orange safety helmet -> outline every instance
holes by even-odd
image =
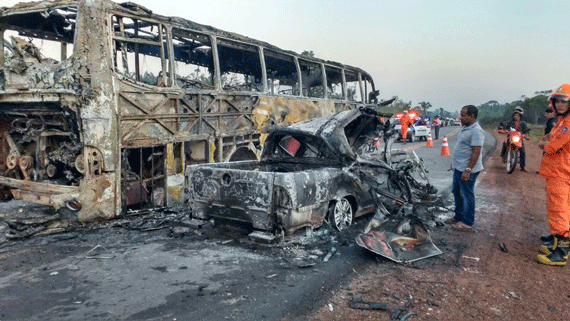
[[[569,101],[570,99],[570,84],[564,84],[559,87],[550,95],[549,99],[552,106],[555,106],[555,99],[559,99],[565,101]]]

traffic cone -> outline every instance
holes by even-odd
[[[431,130],[428,134],[426,145],[426,147],[433,147],[433,139],[432,141]]]
[[[448,145],[447,136],[444,136],[443,138],[443,142],[441,152],[441,156],[450,156],[450,153]]]

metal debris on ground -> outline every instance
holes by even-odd
[[[61,215],[55,213],[51,208],[47,209],[43,206],[26,204],[19,207],[20,201],[13,201],[9,204],[5,203],[8,209],[0,213],[0,221],[4,223],[6,227],[5,236],[7,240],[23,239],[37,234],[44,235],[52,234],[67,231],[77,226],[71,221],[62,219]],[[17,209],[13,207],[18,207]]]
[[[337,250],[335,247],[332,247],[331,249],[324,258],[323,261],[324,262],[328,262],[332,256]]]
[[[406,320],[409,316],[414,315],[419,315],[418,313],[414,312],[408,312],[409,308],[413,305],[413,297],[410,295],[408,295],[408,301],[404,307],[402,308],[397,308],[392,310],[392,313],[390,319],[391,321],[398,320]]]
[[[414,315],[418,316],[420,315],[416,312],[409,312],[407,313],[400,318],[400,321],[404,321],[408,319],[410,316]]]
[[[96,245],[96,246],[87,252],[82,256],[80,257],[75,257],[80,259],[75,263],[75,265],[79,264],[82,260],[87,259],[111,259],[116,257],[116,254],[112,251],[101,245]],[[102,248],[105,252],[101,253],[101,255],[88,255],[100,248]],[[103,253],[109,253],[112,255],[103,255]]]
[[[260,231],[254,231],[248,235],[249,237],[252,241],[270,244],[276,243],[279,239],[279,237],[274,234],[266,232]]]
[[[283,259],[292,265],[299,268],[305,268],[314,266],[316,264],[315,260],[314,260],[310,258],[297,257],[295,258],[285,258]]]
[[[500,244],[499,242],[499,245],[502,251],[504,252],[508,252],[508,250],[505,244],[501,242]]]
[[[411,215],[403,217],[399,215],[394,216],[387,219],[384,215],[376,213],[363,233],[356,237],[356,243],[360,246],[365,248],[375,253],[398,263],[407,263],[426,258],[442,254],[442,251],[435,246],[428,231],[420,219],[416,216]]]

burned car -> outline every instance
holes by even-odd
[[[245,161],[225,163],[192,165],[187,167],[186,178],[188,201],[194,218],[215,220],[247,225],[255,229],[269,232],[289,234],[303,227],[318,227],[327,221],[340,231],[351,224],[354,218],[376,211],[378,201],[388,211],[399,208],[403,203],[413,197],[410,185],[400,171],[394,169],[384,160],[389,159],[390,144],[385,144],[385,151],[381,156],[359,155],[356,151],[362,150],[363,145],[372,143],[377,137],[388,137],[393,131],[393,119],[384,123],[373,109],[362,108],[341,112],[329,117],[317,118],[282,128],[272,130],[265,141],[262,156],[259,161]]]

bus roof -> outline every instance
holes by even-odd
[[[291,50],[285,50],[266,42],[247,37],[236,33],[226,31],[178,17],[165,16],[153,13],[153,11],[141,5],[131,2],[118,3],[108,0],[93,0],[107,5],[112,10],[139,17],[148,18],[183,29],[187,29],[201,33],[255,45],[265,48],[286,53],[304,60],[312,61],[344,68],[353,69],[366,75],[371,79],[372,77],[366,72],[358,67],[342,64],[338,62],[303,56]],[[72,6],[77,6],[85,0],[63,0],[59,1],[47,1],[27,2],[19,3],[11,7],[4,7],[0,8],[0,19],[8,16],[17,14],[39,12]]]

